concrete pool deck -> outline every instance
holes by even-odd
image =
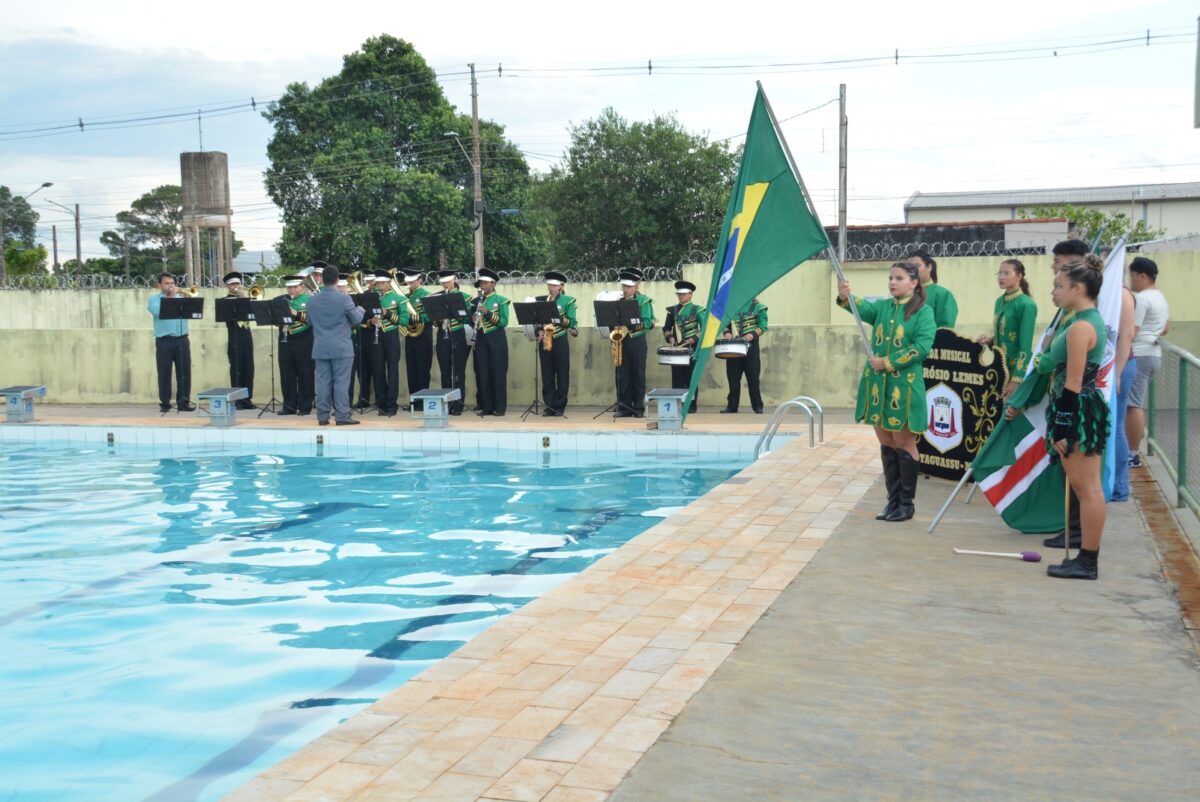
[[[1135,472],[1138,504],[1112,505],[1099,582],[1058,582],[1045,578],[1043,564],[953,556],[952,546],[1002,551],[1033,548],[1058,561],[1037,539],[1013,534],[982,500],[957,505],[933,536],[924,531],[951,485],[934,480],[920,482],[917,520],[889,525],[872,520],[881,502],[877,447],[869,429],[826,422],[826,444],[809,450],[806,437],[790,442],[536,601],[507,617],[439,663],[231,794],[230,800],[429,800],[856,799],[1195,799],[1200,780],[1200,669],[1171,585],[1164,581],[1147,521],[1160,536],[1172,517],[1148,472]],[[157,415],[126,417],[39,408],[44,423],[161,423]],[[688,419],[695,430],[760,431],[766,416],[705,414]],[[591,420],[577,425],[601,431],[645,422]],[[464,417],[463,428],[496,427],[502,421]],[[510,414],[504,428],[530,429]]]

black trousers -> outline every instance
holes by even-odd
[[[569,334],[552,339],[552,349],[546,352],[538,343],[538,352],[542,374],[542,399],[547,408],[559,413],[565,410],[568,400],[570,373],[570,350],[568,340]]]
[[[254,366],[253,339],[251,330],[239,325],[228,330],[227,355],[230,367],[230,387],[244,387],[248,390],[247,402],[253,398]]]
[[[425,389],[429,390],[433,357],[432,326],[428,325],[419,337],[404,337],[404,357],[406,369],[408,392],[410,396],[415,393]]]
[[[694,368],[694,361],[686,366],[674,365],[670,366],[672,378],[672,389],[685,389],[689,387],[693,376]],[[698,403],[698,388],[690,404],[689,411],[694,412]]]
[[[356,406],[364,407],[370,405],[372,390],[372,350],[374,346],[374,329],[370,327],[363,327],[357,331],[356,340],[358,361],[356,367],[360,389]]]
[[[401,356],[400,331],[396,329],[391,331],[380,331],[379,344],[372,346],[372,376],[377,398],[376,403],[382,413],[391,415],[398,411],[399,384],[399,367]]]
[[[465,399],[465,372],[469,348],[466,343],[465,333],[462,329],[452,332],[444,329],[439,332],[437,339],[436,350],[441,377],[441,388],[458,388],[463,399]],[[461,399],[450,404],[450,414],[461,414],[464,404]]]
[[[170,406],[172,383],[172,367],[174,367],[175,379],[177,387],[177,406],[183,406],[190,403],[191,370],[190,347],[188,335],[178,337],[164,336],[156,338],[156,360],[160,406],[165,407]]]
[[[645,335],[636,338],[630,337],[625,338],[622,343],[623,354],[622,363],[617,372],[618,396],[619,411],[631,412],[637,415],[644,415],[645,407],[645,378],[647,347]]]
[[[743,358],[726,359],[726,372],[729,389],[727,400],[727,407],[736,411],[739,407],[741,392],[741,379],[744,373],[747,381],[751,406],[755,411],[763,409],[763,403],[759,387],[760,372],[760,354],[759,341],[756,337],[749,345],[747,356]]]
[[[476,340],[475,356],[481,411],[490,414],[502,415],[506,412],[507,399],[508,344],[505,329],[497,329],[487,333],[479,333]]]
[[[358,334],[355,329],[351,334],[351,339],[354,355],[350,374],[349,387],[349,401],[352,407],[354,406],[356,380],[360,371],[360,346]]]
[[[312,409],[315,389],[315,364],[312,357],[313,337],[312,330],[298,334],[289,334],[286,342],[280,337],[278,349],[281,384],[281,391],[283,395],[283,411],[309,415]]]

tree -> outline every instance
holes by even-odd
[[[409,43],[385,34],[366,41],[360,51],[344,56],[342,72],[313,86],[294,82],[263,115],[275,126],[268,148],[270,167],[264,172],[267,191],[283,211],[284,233],[278,247],[283,263],[294,268],[319,258],[349,269],[418,266],[435,269],[443,259],[457,267],[473,263],[473,233],[471,228],[472,168],[468,159],[446,132],[455,131],[467,142],[470,118],[456,113],[443,94],[433,71]],[[527,164],[496,123],[481,122],[484,203],[487,208],[520,207],[531,180]],[[498,271],[542,266],[521,220],[487,216],[485,224],[487,264]]]
[[[47,252],[44,246],[26,247],[13,242],[4,245],[4,252],[7,274],[13,276],[42,274],[46,273]]]
[[[1138,242],[1157,238],[1165,234],[1165,229],[1157,229],[1140,220],[1135,222],[1124,212],[1108,214],[1096,209],[1065,204],[1049,206],[1041,206],[1018,210],[1018,215],[1021,219],[1044,218],[1066,218],[1076,232],[1076,236],[1082,239],[1093,240],[1100,235],[1100,246],[1113,245],[1123,236],[1130,242]]]
[[[596,118],[573,127],[564,166],[553,168],[548,181],[538,189],[539,211],[550,219],[555,247],[552,257],[554,265],[610,268],[637,266],[672,265],[693,248],[704,247],[717,240],[737,167],[737,156],[721,144],[687,132],[673,116],[657,116],[649,122],[629,122],[608,107]]]
[[[36,236],[36,226],[39,216],[31,207],[24,197],[13,195],[8,187],[0,185],[0,280],[9,272],[18,273],[22,271],[9,265],[9,253],[11,248],[15,253],[33,244]]]

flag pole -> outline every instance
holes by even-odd
[[[816,222],[826,240],[826,252],[840,280],[845,282],[846,278],[836,252],[821,221],[788,145],[786,138],[781,130],[770,102],[760,81],[756,81],[757,88],[762,97],[777,138],[781,144],[789,165],[805,199],[811,215]],[[852,295],[848,295],[848,305],[856,321],[868,358],[874,355],[870,345],[870,340]]]
[[[963,486],[972,476],[972,469],[968,467],[964,474],[931,523],[927,531],[928,533],[932,533],[955,499],[961,490]]]

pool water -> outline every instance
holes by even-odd
[[[513,460],[466,460],[447,455],[363,451],[359,458],[210,453],[164,457],[145,447],[97,448],[43,443],[5,443],[0,450],[0,743],[0,800],[214,800],[411,677],[508,613],[550,589],[736,472],[747,461],[709,456],[640,455],[634,468],[594,454],[513,454]]]

